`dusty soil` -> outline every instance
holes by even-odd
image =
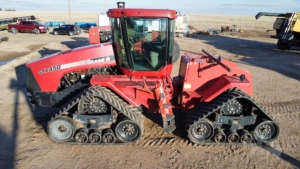
[[[111,146],[77,145],[57,144],[49,139],[45,130],[48,121],[57,110],[52,108],[44,108],[31,106],[26,98],[25,64],[30,61],[52,53],[81,46],[88,45],[88,34],[71,37],[67,36],[55,36],[48,34],[35,35],[22,33],[14,35],[5,31],[0,32],[0,36],[9,36],[9,42],[0,42],[0,57],[1,61],[17,57],[17,58],[4,65],[0,66],[0,108],[1,112],[0,125],[0,168],[288,168],[298,168],[300,164],[300,130],[300,70],[300,48],[293,47],[290,51],[282,51],[277,49],[276,40],[268,38],[272,33],[264,33],[269,24],[265,24],[261,30],[261,24],[256,24],[249,19],[249,23],[253,23],[253,26],[245,25],[243,33],[229,33],[219,36],[212,36],[202,35],[176,39],[180,46],[182,53],[201,53],[202,48],[216,56],[220,55],[225,59],[230,59],[240,67],[249,71],[253,77],[254,99],[260,104],[280,122],[282,131],[278,139],[269,146],[264,147],[258,146],[199,146],[188,142],[180,127],[173,134],[167,133],[162,129],[159,114],[145,114],[145,133],[142,139],[133,145]],[[203,24],[199,23],[202,17],[195,15],[192,19],[195,29],[202,29]],[[223,24],[217,25],[217,18],[215,23],[211,23],[211,26],[219,27]],[[173,77],[178,69],[176,62],[174,69]],[[232,20],[227,17],[228,22]]]

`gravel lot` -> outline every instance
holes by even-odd
[[[56,52],[78,47],[88,45],[88,34],[84,33],[71,37],[66,35],[56,36],[48,33],[38,35],[26,33],[12,34],[5,31],[0,31],[0,36],[9,36],[9,42],[0,42],[0,61],[13,60],[4,65],[0,66],[0,111],[2,115],[0,119],[0,168],[152,168],[282,168],[298,168],[300,164],[300,85],[300,48],[294,47],[288,51],[282,51],[276,48],[276,40],[268,37],[274,32],[265,33],[266,29],[271,29],[274,19],[263,19],[256,22],[253,17],[192,15],[190,23],[195,29],[216,28],[226,25],[238,24],[244,33],[228,33],[218,36],[199,35],[176,39],[180,46],[182,53],[200,53],[204,49],[214,55],[220,55],[225,59],[229,59],[233,61],[240,67],[249,71],[253,77],[254,99],[260,104],[280,122],[282,131],[278,139],[268,147],[252,146],[199,146],[188,142],[179,129],[179,133],[172,134],[164,132],[159,121],[159,114],[145,114],[145,133],[142,139],[133,145],[114,146],[72,145],[54,143],[49,139],[45,130],[48,121],[57,109],[31,106],[26,98],[25,63]],[[33,13],[43,21],[56,20],[63,13],[48,13],[48,19],[45,13]],[[73,19],[77,18],[88,21],[94,21],[98,18],[94,16],[89,19],[88,15],[98,15],[91,13],[74,15]],[[178,62],[174,67],[173,76],[177,74]]]

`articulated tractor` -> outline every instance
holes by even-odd
[[[118,8],[108,10],[107,14],[110,19],[112,34],[112,41],[110,42],[81,47],[53,54],[31,62],[27,64],[27,94],[31,102],[39,106],[54,107],[60,108],[56,115],[49,121],[47,128],[49,138],[58,143],[91,144],[130,144],[138,141],[144,134],[143,113],[160,113],[163,122],[162,126],[165,131],[172,132],[180,125],[184,125],[187,138],[192,142],[198,144],[253,144],[259,142],[268,143],[276,139],[280,132],[280,127],[274,118],[252,99],[252,78],[250,73],[237,67],[233,62],[214,57],[204,50],[202,55],[192,55],[186,54],[181,57],[178,76],[171,78],[173,64],[179,59],[180,49],[174,37],[175,33],[175,27],[176,11],[167,9],[139,9],[125,8],[125,2],[118,2]],[[182,123],[175,122],[175,110],[183,114]]]

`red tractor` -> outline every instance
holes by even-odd
[[[54,54],[40,59],[27,64],[27,93],[32,103],[41,106],[57,106],[61,109],[51,120],[48,124],[48,135],[54,141],[59,143],[72,142],[80,144],[111,144],[134,143],[142,137],[144,131],[142,111],[159,112],[163,120],[163,129],[171,133],[179,124],[175,124],[175,116],[172,110],[177,108],[184,114],[183,119],[188,138],[193,142],[199,144],[245,144],[259,142],[267,143],[276,139],[280,132],[279,124],[252,99],[252,79],[250,73],[239,68],[232,62],[216,58],[203,50],[204,55],[185,55],[181,56],[179,75],[172,79],[170,76],[173,64],[179,57],[179,46],[174,40],[176,11],[172,10],[148,9],[137,9],[125,8],[125,3],[118,2],[118,8],[109,10],[107,14],[110,18],[112,33],[112,42],[82,47]]]

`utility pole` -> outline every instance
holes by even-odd
[[[70,8],[70,0],[68,0],[68,7],[69,13],[70,25],[72,22],[72,20]]]

